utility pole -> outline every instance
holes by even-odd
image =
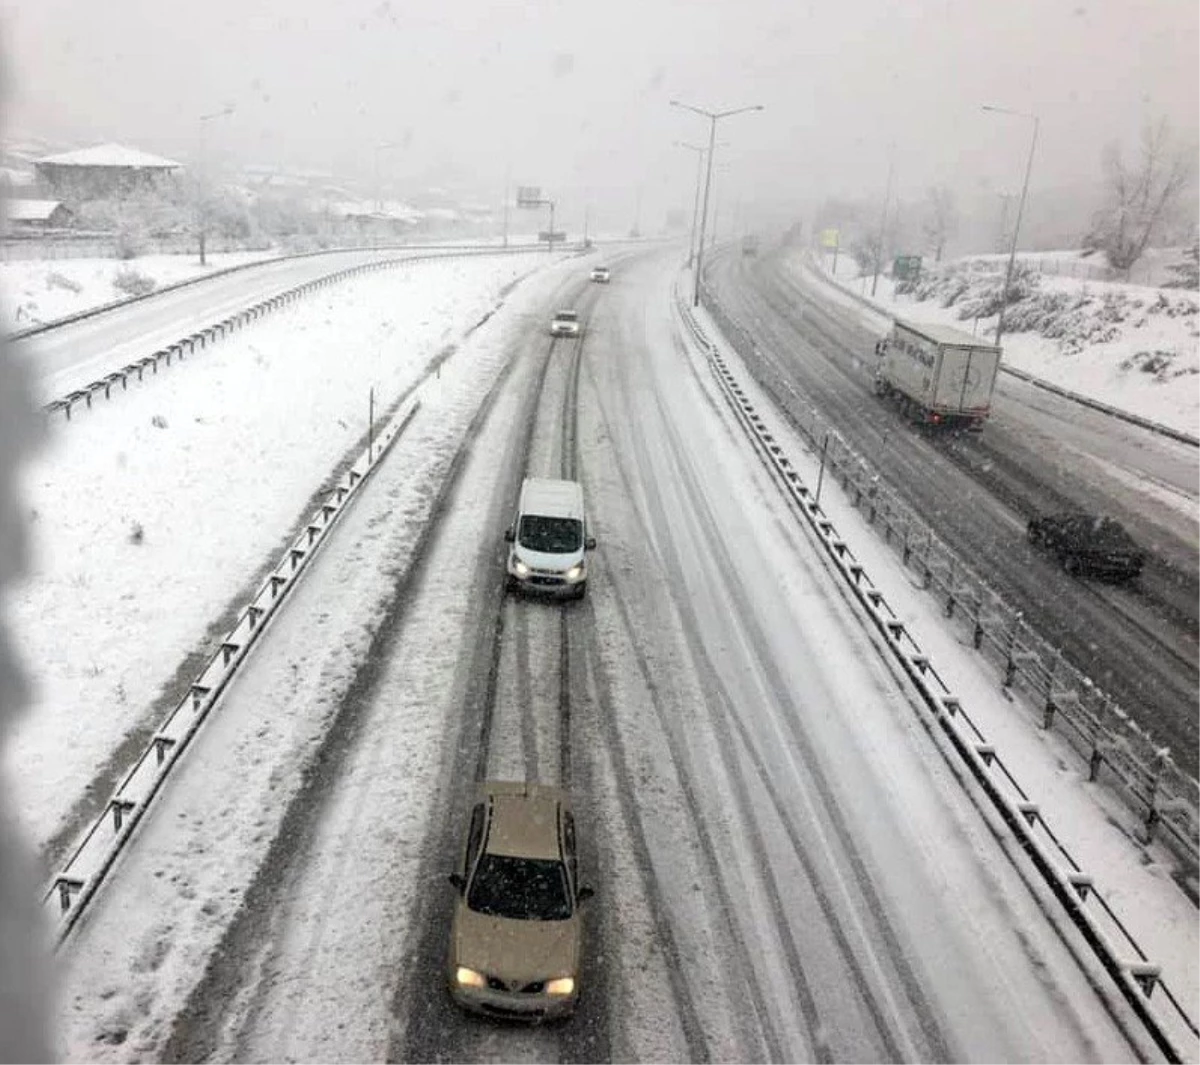
[[[207,194],[208,186],[206,147],[206,123],[214,119],[228,116],[235,110],[231,104],[221,110],[199,116],[199,157],[200,165],[198,207],[198,235],[200,266],[206,265]]]
[[[693,306],[698,306],[701,274],[702,275],[704,243],[713,165],[716,125],[719,119],[746,112],[763,110],[762,105],[755,105],[719,112],[713,112],[671,99],[671,105],[695,112],[710,120],[710,134],[707,155],[706,177],[700,226],[700,233],[698,245],[697,263],[694,276]]]
[[[701,180],[706,149],[702,146],[677,141],[675,145],[688,149],[697,153],[697,168],[692,221],[689,242],[689,254],[686,268],[691,269],[693,265],[695,256],[695,243],[700,197]]]
[[[875,296],[878,279],[884,254],[884,244],[889,203],[891,195],[894,170],[894,156],[889,152],[889,163],[884,202],[877,249],[874,258],[874,273],[871,290],[871,297]]]
[[[1018,209],[1013,231],[1012,243],[1006,270],[994,341],[995,345],[1000,346],[1003,335],[1005,317],[1018,242],[1019,232],[1024,210],[1039,131],[1040,119],[1035,115],[992,106],[984,105],[983,110],[996,113],[1007,114],[1032,120],[1033,126],[1021,193],[1018,203]]]
[[[509,205],[511,190],[511,167],[506,167],[504,187],[503,214],[503,247],[507,249],[509,241]]]

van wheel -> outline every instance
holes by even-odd
[[[585,580],[578,585],[575,590],[574,597],[577,600],[582,600],[586,593],[587,585],[587,581]]]

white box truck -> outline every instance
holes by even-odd
[[[925,425],[963,426],[980,431],[990,412],[992,396],[1001,358],[1000,348],[949,326],[895,320],[891,335],[876,343],[875,391],[878,395],[895,398],[910,417]]]

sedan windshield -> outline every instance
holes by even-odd
[[[513,919],[549,921],[568,919],[571,915],[572,907],[562,864],[552,860],[523,858],[485,854],[480,861],[467,895],[467,905],[471,910],[484,915]]]
[[[519,544],[533,551],[557,554],[573,552],[579,550],[582,544],[582,523],[576,519],[550,517],[535,515],[526,515],[521,518],[518,536]]]

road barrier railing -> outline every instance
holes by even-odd
[[[347,267],[277,293],[154,352],[141,357],[87,384],[45,404],[42,409],[47,417],[62,415],[68,422],[76,410],[91,410],[94,399],[111,399],[115,391],[127,391],[131,382],[142,383],[147,369],[155,376],[161,367],[168,367],[209,346],[268,315],[331,285],[369,273],[414,263],[456,258],[519,254],[531,250],[527,245],[507,249],[488,247],[416,255],[408,254]],[[86,317],[88,312],[82,312],[79,317]]]
[[[903,621],[894,612],[795,469],[714,343],[677,291],[676,304],[683,323],[704,353],[721,391],[767,470],[816,538],[846,585],[851,589],[889,653],[911,681],[932,724],[967,769],[1024,854],[1095,955],[1163,1055],[1173,1063],[1185,1060],[1178,1046],[1188,1044],[1195,1060],[1200,1029],[1163,978],[1161,967],[1150,960],[1098,887],[1096,878],[1079,866],[1037,802],[1024,790],[997,750],[973,719],[963,701],[950,690]],[[727,327],[709,306],[709,312],[723,334]]]
[[[1104,689],[1063,658],[1062,652],[1028,626],[1022,613],[997,594],[890,489],[876,472],[810,404],[795,412],[798,426],[815,449],[825,451],[826,470],[928,592],[940,598],[945,616],[965,633],[972,646],[996,666],[1002,687],[1023,693],[1031,704],[1040,708],[1042,728],[1058,728],[1085,760],[1089,779],[1108,781],[1140,820],[1144,841],[1159,837],[1193,869],[1200,855],[1200,782],[1177,766],[1169,750],[1132,719]],[[706,287],[702,287],[703,305],[736,351],[754,353],[754,337],[730,318]]]
[[[61,946],[101,886],[196,734],[217,706],[231,681],[258,643],[264,631],[306,572],[342,516],[419,408],[419,400],[410,397],[381,428],[317,508],[252,597],[173,710],[168,713],[71,854],[44,890],[42,904],[55,922],[57,941]]]
[[[1193,447],[1200,447],[1200,438],[1172,427],[1115,407],[1042,379],[1033,374],[1017,369],[1002,360],[1000,371],[1040,389],[1130,424],[1136,425],[1153,433],[1170,438]],[[842,281],[823,270],[809,256],[806,265],[809,273],[833,286],[871,312],[893,322],[896,318],[894,312],[869,297],[856,292]]]

